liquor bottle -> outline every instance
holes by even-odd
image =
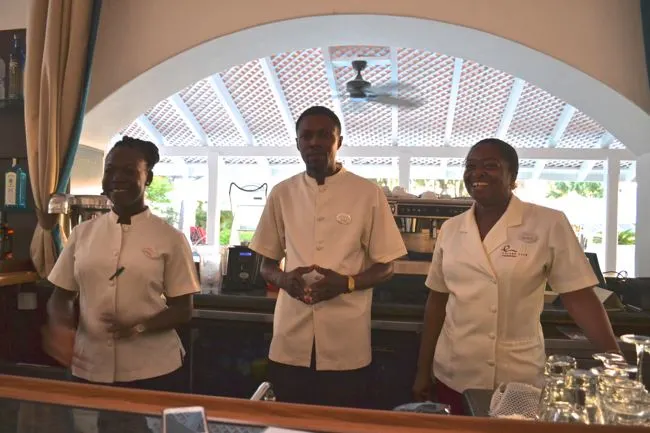
[[[0,219],[0,260],[8,260],[13,259],[13,247],[14,229],[9,226],[6,220],[6,213],[2,211]]]
[[[3,58],[0,57],[0,102],[5,100],[6,98],[6,64]]]
[[[20,43],[17,34],[14,33],[11,45],[9,59],[8,92],[8,98],[14,100],[22,99],[23,91],[23,73],[22,68]]]
[[[19,167],[17,163],[17,158],[12,158],[12,166],[5,174],[5,181],[4,202],[5,208],[19,208],[23,209],[26,208],[26,191],[27,177],[26,172]]]

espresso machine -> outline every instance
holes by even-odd
[[[410,267],[415,271],[418,263],[426,263],[426,271],[422,265],[421,273],[425,274],[432,257],[438,232],[445,221],[468,210],[474,201],[466,199],[424,199],[411,197],[409,198],[388,198],[389,205],[408,252],[408,257],[406,261],[416,263]]]
[[[56,193],[51,196],[48,205],[48,213],[59,215],[59,224],[66,237],[69,237],[71,230],[80,223],[94,218],[110,211],[113,206],[107,196],[99,195],[82,195],[60,194]]]
[[[472,199],[426,199],[415,197],[388,196],[389,206],[406,247],[408,255],[394,262],[394,275],[391,280],[375,288],[375,302],[415,304],[422,304],[426,299],[428,292],[424,284],[431,262],[438,232],[446,220],[467,211],[474,204]]]

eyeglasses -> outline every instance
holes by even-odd
[[[473,159],[469,160],[465,160],[464,165],[466,171],[473,171],[481,167],[484,170],[491,171],[500,170],[503,166],[498,160],[492,159],[478,160]]]

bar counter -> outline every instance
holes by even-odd
[[[143,414],[159,417],[163,409],[171,407],[203,406],[211,425],[209,430],[221,432],[233,431],[251,433],[260,433],[268,426],[314,432],[343,433],[366,433],[389,432],[412,433],[437,432],[480,433],[543,433],[552,428],[558,433],[581,433],[593,431],[594,427],[584,425],[562,424],[554,425],[525,421],[432,415],[297,405],[203,396],[146,391],[10,376],[0,374],[0,410],[3,426],[10,426],[15,423],[17,432],[28,431],[67,431],[55,422],[64,423],[66,407],[116,412]],[[597,431],[625,433],[639,430],[635,428],[616,426],[597,426]],[[9,410],[1,411],[3,405],[18,408],[16,419],[6,419],[12,417]]]
[[[40,278],[38,274],[34,271],[18,271],[14,272],[6,272],[0,273],[0,289],[4,287],[8,287],[16,285],[24,284],[37,282]]]
[[[251,395],[260,383],[266,380],[267,356],[273,332],[272,322],[277,293],[267,292],[209,293],[210,288],[203,286],[204,294],[196,295],[193,321],[178,330],[187,354],[183,368],[186,382],[184,392],[212,396],[245,398]],[[408,294],[409,288],[394,287],[389,291],[376,290],[372,307],[372,401],[368,402],[370,408],[388,410],[411,401],[411,389],[414,379],[427,291]],[[43,281],[37,283],[8,286],[0,289],[0,300],[4,298],[4,307],[0,304],[0,328],[5,329],[7,337],[0,342],[0,373],[47,378],[64,378],[66,373],[41,351],[40,328],[45,322],[45,304],[53,287]],[[561,308],[547,305],[541,317],[547,354],[569,354],[576,357],[581,367],[588,368],[598,364],[590,357],[595,351],[588,341],[570,338],[562,331],[575,326],[567,312]],[[608,312],[616,334],[631,333],[646,334],[650,332],[650,313],[620,310],[612,310]],[[38,308],[34,310],[17,309],[19,294],[34,291],[38,298]],[[632,362],[635,358],[634,347],[623,344],[626,357]],[[650,357],[646,357],[644,376],[650,382]],[[49,366],[44,368],[32,364]]]

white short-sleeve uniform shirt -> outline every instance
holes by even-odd
[[[263,256],[277,260],[285,258],[285,270],[290,271],[298,267],[316,265],[330,269],[346,276],[360,273],[376,263],[389,263],[406,254],[406,250],[383,191],[373,182],[341,169],[336,175],[326,178],[324,185],[319,186],[315,180],[303,172],[278,184],[271,192],[250,247]],[[315,340],[316,366],[318,370],[352,370],[367,366],[371,360],[371,344],[370,339],[372,290],[362,290],[313,305],[307,305],[291,297],[284,291],[280,291],[274,315],[274,328],[269,357],[274,361],[290,365],[308,367],[311,361],[312,347]]]
[[[175,330],[143,334],[127,339],[115,339],[107,330],[107,324],[100,319],[106,314],[114,315],[121,323],[137,325],[167,308],[163,295],[171,298],[200,291],[189,243],[183,234],[147,210],[132,217],[130,225],[117,224],[117,214],[111,212],[81,224],[74,228],[69,239],[48,278],[51,283],[65,290],[79,292],[80,308],[80,320],[76,336],[72,374],[86,380],[106,383],[131,381],[157,377],[171,372],[181,367],[184,350]],[[121,266],[125,270],[116,278],[110,279]]]
[[[436,243],[432,262],[426,284],[430,289],[449,294],[444,325],[437,343],[432,374],[458,393],[471,388],[494,389],[499,383],[510,382],[539,383],[545,359],[544,339],[540,322],[540,316],[544,306],[544,292],[547,282],[557,293],[565,293],[597,285],[598,281],[566,216],[559,211],[523,202],[513,195],[507,210],[481,242],[473,208],[445,222]]]

